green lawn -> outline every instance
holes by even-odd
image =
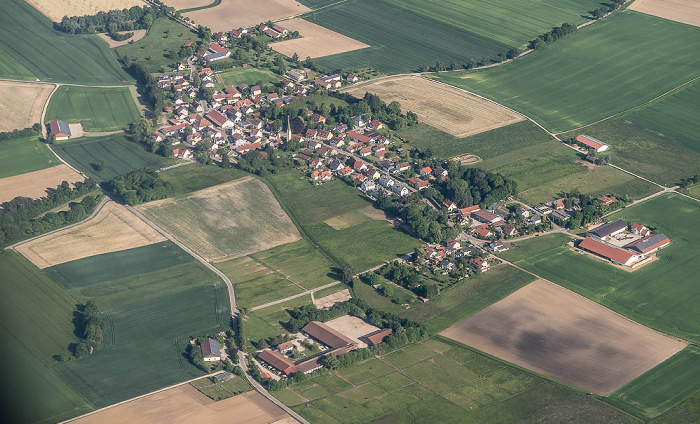
[[[179,52],[181,46],[190,41],[199,41],[197,35],[185,26],[165,17],[162,17],[155,20],[155,21],[144,38],[131,44],[127,44],[114,49],[118,56],[134,59],[147,67],[153,72],[168,72],[175,63],[181,59],[177,57],[169,57],[170,52]]]
[[[585,415],[587,422],[635,422],[633,418],[592,398],[486,356],[463,346],[438,339],[429,339],[384,356],[381,360],[374,358],[327,375],[320,376],[272,393],[312,423],[416,423],[427,422],[452,423],[573,422]]]
[[[334,267],[333,263],[327,259],[315,248],[309,244],[307,240],[302,239],[296,242],[283,245],[261,252],[251,255],[251,257],[265,265],[281,272],[300,284],[307,289],[312,289],[327,284],[340,278],[341,276]]]
[[[253,389],[246,379],[236,376],[226,381],[213,383],[208,377],[189,383],[202,393],[215,401],[223,400],[242,393],[249,391]]]
[[[105,42],[95,35],[70,35],[54,30],[52,22],[23,0],[8,0],[3,2],[3,12],[0,18],[0,57],[0,76],[7,78],[22,79],[38,79],[50,81],[101,85],[130,83],[134,82],[123,70]]]
[[[37,136],[5,140],[0,142],[0,178],[3,178],[43,169],[60,164],[60,162],[50,151],[43,142],[41,142]]]
[[[253,85],[260,81],[264,84],[273,84],[278,82],[283,79],[283,77],[266,69],[261,69],[250,67],[245,68],[238,68],[217,74],[217,77],[220,79],[222,87],[233,86],[235,87],[241,84],[249,85]]]
[[[109,131],[123,129],[130,123],[138,121],[140,113],[128,87],[112,88],[97,88],[61,86],[51,98],[45,119],[47,123],[57,118],[71,123],[80,122],[85,131]]]
[[[290,317],[287,310],[297,307],[311,304],[311,297],[307,295],[289,301],[252,312],[249,312],[245,320],[246,335],[248,339],[256,341],[262,338],[274,337],[287,332],[280,323],[289,321]]]
[[[649,421],[650,423],[657,424],[697,424],[697,417],[700,416],[700,390],[693,395],[677,406],[656,418]]]
[[[122,133],[102,137],[84,138],[55,143],[53,147],[57,154],[73,166],[82,171],[88,176],[99,181],[109,180],[118,175],[122,175],[146,167],[157,169],[178,162],[173,158],[166,158],[147,152],[140,146],[127,140]],[[104,160],[104,168],[98,171],[98,165]]]
[[[216,275],[197,262],[190,262],[162,269],[156,264],[153,271],[79,287],[71,290],[75,297],[93,299],[106,315],[105,340],[101,349],[89,357],[56,366],[60,375],[93,404],[98,407],[104,406],[152,391],[203,374],[182,356],[191,337],[217,333],[229,329],[230,312],[226,287]],[[129,253],[145,263],[134,265],[135,258],[114,257],[134,266],[146,268],[151,262],[151,256],[142,254],[137,248]]]
[[[478,93],[526,114],[552,131],[567,131],[643,103],[697,76],[700,63],[700,57],[694,53],[700,48],[700,28],[682,24],[630,11],[623,11],[585,28],[519,60],[491,69],[468,74],[458,73],[440,74],[437,79]]]
[[[172,183],[175,189],[175,196],[182,196],[198,190],[225,183],[245,176],[251,175],[236,168],[223,168],[216,166],[208,166],[197,163],[193,163],[187,165],[169,169],[159,174],[162,178]]]
[[[615,392],[608,396],[614,404],[648,417],[655,417],[666,411],[690,396],[694,393],[700,392],[700,350],[698,346],[691,345],[646,373],[630,382]]]
[[[562,236],[546,236],[519,242],[517,247],[501,254],[504,258],[547,279],[566,287],[640,323],[660,331],[695,342],[700,341],[700,317],[697,313],[697,306],[700,302],[700,287],[697,283],[697,276],[700,272],[700,263],[696,260],[700,252],[700,234],[694,230],[700,223],[700,203],[678,195],[670,194],[661,196],[626,209],[610,217],[643,224],[667,235],[674,243],[658,252],[658,260],[630,273],[598,260],[570,251],[565,245],[567,239]]]

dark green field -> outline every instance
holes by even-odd
[[[60,164],[60,162],[49,150],[43,142],[39,141],[38,137],[28,137],[6,140],[0,142],[0,178],[3,178],[43,169]]]
[[[488,357],[460,345],[438,339],[429,339],[383,356],[378,359],[374,358],[333,373],[313,378],[272,394],[313,423],[474,423],[555,422],[577,422],[583,416],[587,422],[635,422],[635,419],[605,404],[574,391]]]
[[[181,59],[175,57],[168,57],[170,51],[178,52],[182,45],[190,41],[198,41],[198,37],[189,29],[182,25],[166,17],[162,17],[155,20],[145,37],[136,42],[115,48],[115,50],[118,56],[134,59],[146,66],[153,72],[166,72],[171,71],[170,67]]]
[[[477,93],[504,104],[529,116],[552,131],[567,131],[599,120],[650,100],[667,91],[698,76],[700,57],[695,53],[700,47],[700,28],[674,22],[635,12],[623,11],[574,33],[516,61],[495,68],[468,74],[440,74],[436,79]]]
[[[79,36],[62,33],[54,30],[51,21],[22,0],[5,0],[3,4],[3,12],[0,18],[0,57],[0,76],[7,78],[22,79],[38,79],[50,81],[100,85],[132,83],[132,79],[124,72],[105,42],[94,35]]]
[[[111,131],[125,128],[130,123],[138,121],[140,113],[129,89],[125,87],[115,88],[97,88],[62,86],[52,95],[46,114],[45,121],[49,122],[58,119],[73,123],[80,122],[85,131]]]
[[[57,154],[73,166],[82,171],[88,176],[99,181],[105,181],[117,176],[145,167],[154,168],[155,169],[175,163],[177,160],[173,158],[166,158],[147,152],[138,145],[127,140],[123,134],[116,134],[108,136],[82,139],[56,143],[53,146]],[[104,167],[100,171],[97,166],[104,160]]]
[[[658,252],[658,260],[630,273],[603,262],[571,251],[564,245],[569,239],[563,236],[545,236],[516,243],[519,247],[500,254],[506,259],[545,278],[562,285],[636,321],[657,330],[691,341],[700,342],[700,317],[697,306],[700,302],[700,287],[697,283],[697,277],[700,273],[700,262],[696,260],[700,252],[700,233],[694,230],[700,223],[700,203],[677,195],[670,194],[660,196],[622,211],[609,218],[641,223],[667,235],[674,243]]]
[[[695,393],[700,391],[700,350],[698,346],[691,345],[646,373],[627,384],[617,391],[608,396],[613,403],[647,417],[656,417]]]
[[[251,68],[239,68],[223,72],[217,75],[221,82],[221,86],[225,87],[233,85],[234,87],[241,84],[252,85],[261,80],[265,84],[273,84],[279,82],[283,77],[266,69]]]
[[[175,189],[174,196],[179,196],[188,194],[192,192],[234,180],[246,176],[251,175],[236,168],[223,168],[216,166],[209,166],[196,163],[192,163],[187,165],[169,169],[159,174],[162,178],[172,183]]]

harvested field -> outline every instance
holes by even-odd
[[[700,3],[695,0],[635,0],[628,8],[628,9],[663,18],[695,26],[700,26]]]
[[[37,171],[21,174],[0,179],[0,203],[10,200],[18,196],[37,198],[45,196],[47,188],[55,188],[65,180],[72,184],[79,181],[84,181],[83,177],[64,164],[59,165]]]
[[[41,269],[51,266],[95,255],[129,249],[163,241],[166,239],[130,212],[123,206],[113,202],[108,202],[93,219],[66,230],[44,236],[18,246],[16,249]]]
[[[356,341],[362,347],[366,347],[366,343],[362,342],[359,338],[379,330],[379,328],[366,322],[359,318],[349,315],[345,315],[338,318],[325,322],[327,326]]]
[[[137,207],[144,213],[183,243],[208,260],[221,261],[253,253],[298,240],[300,236],[292,221],[281,208],[267,186],[256,178],[245,178],[198,191],[180,199],[164,199]]]
[[[72,16],[93,15],[100,11],[107,11],[117,9],[127,9],[133,6],[145,6],[144,0],[28,0],[26,1],[54,22],[60,22],[64,16]]]
[[[170,7],[174,7],[177,10],[187,9],[201,7],[206,6],[214,2],[212,0],[165,0],[163,3]]]
[[[640,325],[570,291],[546,280],[537,280],[467,319],[445,330],[440,334],[531,370],[600,395],[607,395],[659,364],[684,348],[686,344]]]
[[[54,86],[49,84],[37,84],[21,83],[6,81],[0,81],[0,132],[10,131],[16,129],[21,129],[29,127],[41,121],[41,114],[44,106]]]
[[[369,47],[371,46],[308,21],[298,18],[280,23],[286,28],[291,31],[298,31],[302,37],[300,38],[270,44],[271,47],[278,52],[288,57],[292,57],[295,52],[300,58],[304,58],[308,57],[315,58],[337,54]]]
[[[222,421],[252,424],[285,423],[292,423],[296,422],[282,410],[257,392],[250,392],[229,398],[218,402],[214,402],[188,384],[144,397],[73,421],[78,424],[142,423],[188,424],[194,422],[213,422]],[[235,410],[235,420],[231,415]]]
[[[274,21],[283,18],[305,13],[312,10],[293,0],[257,0],[253,2],[245,0],[223,0],[219,6],[191,12],[183,14],[197,23],[208,27],[213,31],[229,31],[235,28],[252,26],[270,20]]]
[[[515,123],[525,119],[520,115],[494,103],[463,91],[419,77],[406,76],[376,81],[351,87],[347,92],[357,97],[362,97],[365,92],[371,92],[377,95],[387,103],[398,101],[404,111],[413,111],[426,123],[456,137],[465,137]]]
[[[331,307],[337,303],[342,303],[352,298],[352,296],[347,288],[334,293],[320,298],[315,298],[314,305],[319,309]]]
[[[100,38],[104,40],[108,44],[110,48],[114,48],[128,44],[133,41],[133,43],[143,38],[146,34],[148,30],[135,30],[131,31],[126,32],[132,32],[135,34],[131,38],[121,41],[116,41],[106,34],[102,33],[97,34]]]

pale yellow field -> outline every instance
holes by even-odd
[[[626,318],[588,299],[546,280],[536,280],[496,303],[443,331],[440,334],[515,364],[599,395],[607,395],[659,364],[684,348],[686,343],[671,338]]]
[[[193,8],[205,6],[213,3],[213,0],[165,0],[164,2],[168,7],[173,7],[177,10]]]
[[[43,107],[55,85],[47,84],[20,83],[7,81],[0,81],[0,132],[8,131],[30,127],[35,123],[40,123]]]
[[[47,188],[55,188],[65,180],[71,184],[80,181],[84,181],[83,177],[64,164],[60,164],[52,167],[36,171],[0,179],[0,203],[10,200],[18,196],[37,198],[45,196]]]
[[[522,116],[494,103],[453,87],[423,78],[411,76],[403,76],[375,81],[350,87],[346,91],[356,97],[362,97],[367,92],[374,93],[387,103],[398,100],[404,112],[411,111],[417,114],[422,121],[436,128],[458,137],[464,137],[515,123],[524,120]]]
[[[20,245],[16,249],[41,269],[62,263],[95,255],[129,249],[163,241],[166,239],[121,205],[111,201],[106,203],[93,219],[65,230],[50,234]]]
[[[278,407],[258,393],[253,391],[216,402],[203,395],[187,383],[181,386],[154,394],[72,421],[76,424],[120,424],[125,423],[142,424],[185,424],[204,423],[289,424],[297,422]]]
[[[116,41],[104,33],[96,34],[101,38],[106,42],[107,42],[110,48],[113,48],[128,44],[133,41],[134,42],[138,41],[146,35],[147,30],[136,30],[132,31],[128,31],[135,33],[132,37],[126,40],[120,41]]]
[[[282,26],[290,31],[298,31],[302,37],[300,38],[269,44],[273,49],[286,56],[291,58],[295,52],[302,59],[308,57],[315,58],[332,55],[365,48],[370,46],[364,43],[315,24],[299,18],[281,22]]]
[[[147,4],[142,0],[27,0],[27,2],[53,21],[60,22],[64,16],[72,16],[93,15],[100,11],[129,8],[133,6],[143,6]]]
[[[314,298],[314,304],[318,309],[327,308],[331,307],[337,303],[341,303],[346,301],[352,298],[352,297],[348,289],[344,289],[335,293],[319,298]]]
[[[276,20],[308,12],[309,8],[293,0],[223,0],[219,6],[191,12],[183,14],[197,23],[208,27],[213,31],[227,31],[241,27],[250,27],[269,20]],[[280,23],[283,27],[285,22]]]
[[[644,13],[695,26],[700,26],[700,1],[696,0],[636,0],[628,9]]]

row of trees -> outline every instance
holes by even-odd
[[[417,71],[422,72],[435,72],[450,71],[462,69],[472,69],[481,66],[487,66],[494,62],[502,62],[508,59],[512,59],[517,57],[523,52],[517,48],[510,48],[508,51],[499,53],[493,58],[488,56],[484,56],[478,61],[471,57],[467,62],[461,65],[454,61],[452,61],[448,64],[438,61],[432,66],[425,64],[418,68]]]
[[[22,129],[16,129],[12,131],[0,132],[0,141],[19,138],[27,137],[41,134],[41,124],[35,123],[30,127]]]
[[[54,24],[57,30],[70,34],[92,34],[100,32],[105,32],[113,34],[119,31],[131,31],[141,29],[148,29],[157,18],[166,15],[167,11],[165,7],[147,7],[134,6],[128,9],[116,9],[105,12],[101,11],[94,15],[76,16],[69,17],[65,15],[60,23]]]
[[[99,196],[87,196],[79,203],[70,202],[68,211],[52,212],[48,211],[87,194],[97,188],[97,183],[89,179],[84,182],[77,182],[72,189],[69,183],[65,181],[54,189],[49,189],[47,196],[36,199],[25,197],[17,197],[8,202],[3,202],[0,211],[0,248],[24,239],[51,231],[68,224],[77,222],[87,217],[95,208],[98,203]]]
[[[105,185],[105,189],[112,193],[118,200],[129,205],[135,205],[146,202],[166,198],[170,196],[174,193],[174,186],[168,181],[163,180],[157,172],[145,168],[127,174],[118,176],[109,181]]]
[[[82,309],[79,319],[79,324],[82,329],[82,340],[78,342],[75,348],[75,357],[80,358],[90,355],[101,346],[104,338],[104,323],[102,319],[101,314],[97,305],[93,300],[88,300]]]
[[[544,34],[540,35],[530,42],[530,48],[534,49],[538,49],[557,40],[558,39],[563,37],[576,31],[578,26],[569,23],[565,23],[560,26],[555,28],[548,32]]]
[[[616,10],[625,4],[625,0],[610,0],[610,3],[603,4],[602,6],[590,12],[591,16],[596,19],[599,19],[603,17],[607,14]]]

